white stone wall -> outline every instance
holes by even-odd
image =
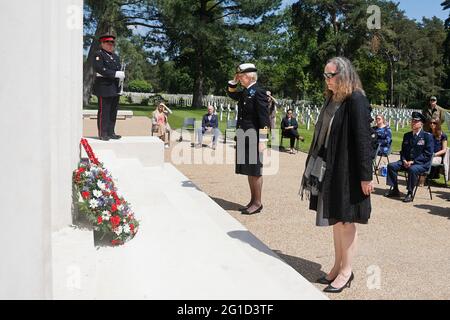
[[[0,135],[1,147],[0,166],[2,170],[0,181],[0,196],[1,202],[0,215],[2,254],[0,266],[0,299],[30,299],[51,298],[51,232],[71,223],[71,171],[75,168],[78,154],[78,142],[81,135],[82,83],[82,0],[16,0],[2,2],[0,6],[0,38],[2,42],[0,49],[0,101],[1,113]]]

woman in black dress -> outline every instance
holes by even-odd
[[[324,291],[329,292],[341,292],[345,287],[349,287],[354,277],[352,270],[352,262],[356,249],[357,236],[356,223],[367,224],[370,217],[371,209],[370,194],[373,190],[372,181],[372,156],[374,151],[372,146],[370,106],[363,90],[359,77],[350,61],[342,57],[336,57],[327,62],[324,72],[326,86],[325,93],[326,101],[322,109],[316,126],[313,140],[310,149],[302,182],[302,196],[305,191],[310,195],[310,209],[316,210],[316,226],[333,226],[333,233],[335,253],[335,263],[331,270],[325,277],[318,279],[319,283],[328,285]]]
[[[261,154],[265,148],[265,144],[267,141],[267,133],[270,125],[268,99],[266,90],[259,86],[257,82],[257,68],[252,64],[246,63],[239,66],[235,75],[234,80],[229,81],[228,86],[228,95],[233,99],[238,101],[238,117],[236,127],[236,135],[237,139],[236,152],[236,174],[248,175],[248,181],[251,193],[251,198],[249,202],[245,207],[241,208],[242,213],[248,215],[257,213],[261,211],[263,207],[261,199],[262,187],[263,180],[262,175],[262,163]],[[243,91],[236,88],[239,82],[243,88]]]

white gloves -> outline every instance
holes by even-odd
[[[234,86],[238,84],[238,81],[232,80],[231,80],[227,82],[229,83],[227,84]]]
[[[115,76],[115,78],[124,79],[125,77],[125,72],[123,71],[116,71]]]

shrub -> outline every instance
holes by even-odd
[[[133,80],[128,83],[128,91],[133,92],[149,93],[152,91],[152,87],[150,83],[144,80]]]

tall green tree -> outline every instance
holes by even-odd
[[[91,93],[92,87],[95,77],[92,66],[96,51],[98,51],[100,46],[98,39],[100,35],[106,32],[114,34],[120,38],[128,38],[133,35],[132,28],[141,27],[141,31],[145,45],[154,44],[158,41],[161,27],[158,18],[158,14],[152,0],[84,0],[84,47],[88,52],[84,63],[83,72],[83,104],[87,106]]]
[[[234,57],[233,51],[229,44],[232,37],[240,37],[240,33],[255,29],[265,15],[270,13],[280,5],[280,0],[273,1],[265,0],[242,0],[238,1],[224,0],[158,0],[157,7],[167,40],[164,45],[165,50],[170,58],[175,61],[178,67],[187,67],[194,81],[192,86],[194,107],[201,107],[203,95],[212,85],[216,91],[219,83],[225,83],[228,75],[242,57]]]

